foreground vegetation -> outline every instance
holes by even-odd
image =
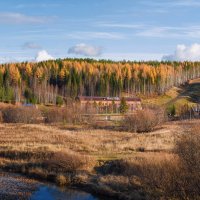
[[[41,107],[42,108],[10,107],[6,107],[2,109],[2,120],[8,122],[0,124],[0,169],[7,171],[21,173],[34,178],[50,181],[62,186],[75,186],[87,191],[115,199],[198,199],[200,195],[199,183],[200,179],[200,141],[198,121],[171,122],[167,122],[163,124],[158,124],[152,129],[145,130],[150,133],[134,133],[135,129],[127,130],[120,124],[106,123],[83,119],[78,113],[73,110],[67,112],[66,108],[49,109]],[[150,109],[147,114],[141,110],[137,120],[134,115],[130,120],[136,121],[142,118],[145,126],[149,127],[149,121],[153,115],[156,121],[159,120]],[[33,112],[33,116],[28,114]],[[155,123],[150,120],[150,124]]]

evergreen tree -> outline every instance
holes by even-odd
[[[121,100],[119,109],[120,113],[125,114],[128,110],[128,106],[124,97],[122,97]]]

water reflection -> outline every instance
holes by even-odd
[[[79,191],[67,189],[66,190],[62,190],[56,187],[52,186],[40,186],[38,190],[34,193],[30,199],[31,200],[99,200],[99,199],[87,193]]]

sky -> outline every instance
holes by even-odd
[[[70,57],[121,60],[189,60],[195,61],[200,59],[200,0],[33,0],[0,0],[0,63],[10,62],[31,61],[41,61],[51,59]]]

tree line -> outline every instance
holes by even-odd
[[[4,64],[0,65],[0,101],[11,101],[20,102],[25,101],[29,103],[51,103],[55,104],[62,100],[60,99],[69,97],[73,99],[78,95],[91,96],[120,96],[124,95],[129,96],[142,95],[146,96],[162,94],[173,86],[179,86],[191,79],[200,77],[200,62],[133,62],[127,61],[115,62],[107,60],[77,59],[59,59],[57,60],[47,61],[38,63],[30,62]]]

